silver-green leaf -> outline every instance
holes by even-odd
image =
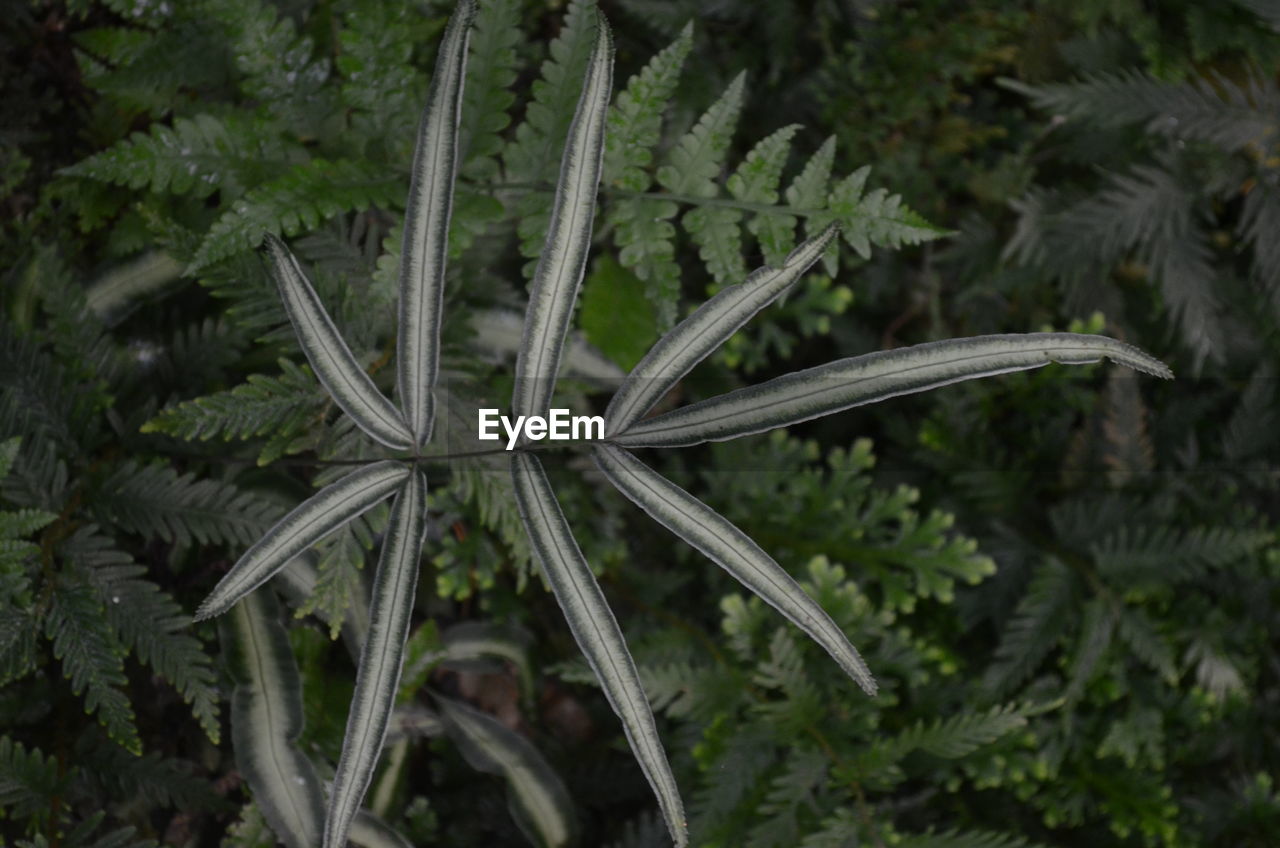
[[[695,497],[651,469],[626,451],[610,445],[596,445],[594,451],[596,464],[616,488],[658,522],[718,564],[737,580],[780,612],[822,646],[851,678],[870,695],[876,694],[877,686],[866,664],[839,627],[782,567],[736,526]]]
[[[405,837],[385,824],[381,819],[365,811],[361,811],[353,821],[350,831],[350,841],[361,848],[414,848],[413,844]]]
[[[413,442],[412,435],[400,412],[377,388],[370,377],[358,363],[323,306],[296,259],[286,245],[274,235],[267,234],[263,243],[262,253],[270,273],[275,280],[299,342],[319,379],[341,409],[349,415],[362,430],[375,440],[394,449],[407,449]]]
[[[414,470],[404,482],[392,508],[371,595],[369,632],[362,651],[340,759],[334,777],[323,839],[323,848],[346,848],[348,832],[370,784],[394,706],[413,604],[426,525],[426,478],[420,470]]]
[[[632,370],[612,398],[605,414],[605,427],[608,434],[623,431],[649,411],[669,390],[751,318],[792,286],[823,254],[837,232],[836,225],[829,225],[821,233],[797,246],[778,268],[762,267],[751,274],[740,284],[724,288],[659,340]]]
[[[324,815],[322,787],[311,763],[296,745],[303,726],[302,685],[275,597],[269,592],[259,592],[245,599],[220,625],[220,633],[236,685],[231,698],[231,728],[237,768],[248,783],[259,809],[279,840],[291,848],[313,848],[322,831]]]
[[[554,848],[563,848],[574,842],[576,826],[570,795],[560,778],[533,745],[495,719],[463,702],[437,696],[436,700],[447,732],[473,768],[501,776],[507,781],[509,807],[515,820],[533,844]]]
[[[322,489],[290,512],[278,522],[236,562],[197,611],[195,618],[199,620],[219,615],[273,576],[292,559],[329,533],[367,511],[392,494],[409,473],[403,464],[391,459],[363,466]]]
[[[1105,358],[1154,376],[1169,378],[1173,375],[1166,365],[1135,347],[1101,336],[1066,333],[1038,333],[981,336],[925,343],[909,347],[848,358],[782,376],[757,385],[736,390],[637,423],[611,440],[625,447],[671,447],[726,440],[786,426],[899,395],[923,391],[970,379],[1041,367],[1052,362],[1079,364],[1095,363]]]
[[[572,320],[574,305],[586,266],[602,166],[605,131],[611,88],[613,46],[607,23],[601,14],[598,19],[597,33],[581,95],[567,139],[547,237],[532,281],[522,343],[517,357],[512,407],[515,415],[545,415],[552,396],[565,338]]]
[[[687,824],[679,791],[668,762],[635,665],[616,620],[574,538],[539,460],[525,451],[512,454],[512,468],[517,505],[532,546],[574,636],[615,712],[619,715],[631,747],[655,793],[670,833],[677,846],[687,845]]]
[[[449,21],[439,51],[425,109],[420,123],[405,214],[399,277],[399,332],[397,342],[397,370],[399,398],[416,445],[420,448],[429,440],[433,422],[433,390],[438,373],[439,344],[449,226],[458,161],[458,139],[470,26],[476,10],[474,0],[462,0]]]

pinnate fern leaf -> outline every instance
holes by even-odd
[[[789,155],[792,138],[801,127],[797,123],[779,129],[758,143],[727,181],[726,187],[734,198],[748,203],[776,205],[779,199],[778,190],[783,169]],[[758,239],[767,264],[779,264],[794,244],[795,217],[790,215],[771,212],[757,212],[747,222],[748,230]]]
[[[74,694],[84,696],[86,711],[95,713],[111,739],[133,753],[141,753],[141,742],[138,736],[133,709],[124,690],[127,680],[124,674],[122,648],[109,627],[103,605],[91,587],[82,583],[68,581],[53,591],[43,633],[52,644],[53,654],[60,662]]]
[[[270,436],[257,460],[262,465],[280,456],[322,416],[328,401],[309,369],[283,359],[279,361],[281,372],[278,376],[250,375],[244,383],[229,390],[208,395],[165,408],[141,427],[142,432],[162,433],[187,440],[220,438],[227,440]]]
[[[494,0],[479,4],[471,30],[470,49],[460,122],[458,131],[463,173],[479,178],[498,176],[497,154],[502,150],[503,144],[500,134],[510,123],[509,110],[516,97],[509,89],[517,77],[516,46],[521,39],[520,22],[520,6],[517,0]]]
[[[700,117],[696,123],[678,142],[669,154],[667,163],[659,168],[656,175],[658,183],[674,194],[713,197],[717,192],[717,183],[741,110],[745,94],[745,72],[737,75],[717,101]]]
[[[180,474],[164,464],[143,465],[129,461],[122,464],[103,484],[101,497],[96,500],[94,508],[102,522],[126,531],[180,543],[247,545],[256,540],[269,525],[275,509],[252,494],[220,481],[197,478],[194,473]]]
[[[617,96],[609,115],[603,176],[603,184],[635,191],[645,191],[650,187],[652,179],[648,170],[661,135],[663,113],[675,91],[682,67],[692,47],[693,27],[690,21],[674,42],[656,54],[640,72],[631,78]]]
[[[657,54],[619,93],[609,115],[603,177],[604,185],[642,193],[650,188],[653,178],[649,170],[661,135],[663,113],[675,90],[683,64],[691,48],[693,31],[691,22],[681,32],[677,39]],[[620,261],[638,277],[650,283],[644,291],[657,310],[659,327],[666,329],[673,324],[679,291],[680,270],[675,261],[675,227],[670,222],[679,209],[672,201],[635,197],[623,197],[609,207],[608,222],[613,227]]]
[[[248,191],[214,222],[198,247],[186,272],[191,276],[213,264],[258,245],[265,234],[294,235],[342,213],[367,209],[371,206],[394,206],[402,200],[403,186],[399,178],[387,175],[385,169],[363,161],[314,159],[294,166],[281,175]]]
[[[192,118],[176,118],[171,126],[154,123],[146,133],[136,132],[129,138],[66,169],[64,173],[137,189],[145,188],[153,192],[205,197],[219,190],[224,200],[239,197],[248,188],[293,165],[304,155],[302,149],[283,142],[277,127],[266,121],[198,114]]]
[[[503,158],[506,176],[509,181],[538,185],[551,182],[555,178],[559,152],[564,148],[574,113],[574,104],[580,100],[581,84],[597,39],[597,15],[594,0],[572,0],[567,9],[561,31],[549,47],[550,56],[541,64],[541,78],[533,84],[533,98],[527,106],[525,120],[516,129],[515,136],[503,151]],[[545,192],[533,191],[523,196],[518,203],[520,247],[522,256],[538,257],[548,229],[547,224],[552,212],[553,201]],[[532,262],[524,268],[528,274],[535,269]]]

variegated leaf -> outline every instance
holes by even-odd
[[[399,411],[378,389],[348,348],[292,253],[280,239],[267,233],[261,251],[276,283],[300,344],[318,378],[341,409],[348,414],[363,431],[379,442],[395,449],[407,449],[413,442],[412,434]]]
[[[572,801],[561,779],[532,744],[497,720],[463,702],[437,696],[436,701],[447,732],[473,768],[501,776],[507,781],[509,804],[513,816],[532,844],[560,848],[573,844],[576,828]]]
[[[321,490],[287,514],[242,556],[198,609],[195,618],[199,620],[220,614],[270,578],[293,558],[329,533],[365,512],[393,493],[409,472],[402,463],[386,460],[363,466]]]
[[[1156,377],[1170,378],[1173,374],[1163,363],[1134,347],[1106,337],[1067,333],[1037,333],[983,336],[939,341],[849,358],[788,374],[755,386],[746,387],[639,422],[611,440],[625,447],[686,446],[708,441],[720,441],[787,426],[857,406],[975,378],[1041,367],[1051,362],[1086,365],[1106,358]]]
[[[615,487],[658,522],[718,564],[750,590],[775,608],[814,639],[871,696],[877,689],[874,679],[861,657],[838,626],[783,568],[731,522],[690,494],[654,471],[626,451],[610,445],[597,445],[594,450],[597,465]],[[815,258],[823,251],[819,246]]]
[[[476,10],[475,0],[462,0],[450,19],[439,50],[427,102],[419,127],[405,216],[399,278],[399,330],[397,342],[398,390],[405,417],[419,449],[429,440],[433,421],[433,390],[438,373],[439,344],[449,226],[458,161],[458,137],[470,26]]]
[[[512,454],[512,469],[518,509],[534,550],[574,636],[615,712],[619,715],[632,749],[656,795],[670,832],[677,846],[687,845],[687,825],[678,787],[669,765],[635,665],[616,620],[574,538],[539,460],[531,454],[520,452]]]
[[[761,267],[740,284],[724,288],[659,340],[632,370],[611,400],[605,415],[607,435],[624,431],[653,407],[669,390],[751,318],[792,286],[823,253],[836,234],[836,225],[830,225],[816,236],[797,246],[779,268]]]
[[[604,136],[610,96],[613,48],[608,25],[601,14],[586,77],[565,148],[548,233],[531,286],[522,342],[517,358],[512,407],[515,415],[544,415],[550,403],[565,339],[573,316],[574,305],[583,276],[589,250],[604,149]]]
[[[362,652],[341,755],[333,781],[323,843],[324,848],[345,848],[349,829],[371,781],[394,706],[413,604],[426,525],[426,480],[423,473],[417,469],[408,476],[394,502],[371,594],[369,631]]]
[[[296,745],[303,726],[302,684],[285,629],[280,623],[280,609],[272,592],[260,592],[248,598],[220,623],[220,634],[236,686],[232,694],[231,728],[237,768],[249,785],[257,805],[278,839],[291,848],[313,848],[322,832],[324,813],[322,787],[311,763]]]

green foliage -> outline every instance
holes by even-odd
[[[301,151],[283,146],[278,128],[261,121],[244,124],[221,120],[209,114],[200,114],[191,119],[176,119],[172,127],[156,124],[150,128],[150,134],[136,133],[130,138],[67,169],[67,174],[155,192],[205,197],[217,191],[231,201],[296,162]]]
[[[1274,3],[1107,0],[817,4],[623,0],[608,5],[618,52],[588,264],[554,403],[590,413],[678,320],[838,220],[855,255],[832,244],[816,265],[701,365],[672,383],[657,415],[826,361],[951,337],[1057,327],[1126,339],[1200,371],[1165,390],[1110,369],[1049,367],[796,424],[794,433],[639,456],[740,527],[831,614],[878,675],[880,696],[860,697],[815,644],[624,503],[578,453],[538,452],[569,527],[626,638],[701,844],[836,846],[1272,845],[1277,824],[1275,684],[1274,406],[1276,249]],[[24,846],[275,845],[257,787],[237,780],[236,718],[216,746],[229,652],[185,614],[273,519],[380,452],[315,383],[275,286],[251,250],[264,232],[282,234],[374,389],[393,397],[399,264],[415,250],[402,224],[414,133],[447,10],[373,0],[173,3],[74,0],[62,15],[19,9],[0,40],[0,231],[0,465],[0,728],[0,813],[8,842]],[[647,784],[575,644],[533,561],[504,454],[474,457],[474,408],[504,405],[530,276],[554,206],[559,161],[594,37],[594,4],[481,0],[471,31],[443,299],[437,438],[426,448],[430,509],[405,672],[366,802],[389,828],[355,817],[351,841],[368,846],[556,842],[535,824],[576,819],[578,844],[669,845]],[[277,617],[282,669],[300,682],[303,723],[292,745],[323,780],[340,760],[357,656],[371,626],[369,554],[394,535],[385,503],[314,543],[275,580],[293,614]],[[444,726],[444,698],[482,716],[487,740],[514,739],[501,766]],[[513,653],[502,639],[453,637],[455,621],[493,634],[514,623],[528,633]]]
[[[162,433],[187,440],[221,438],[225,440],[269,437],[259,453],[258,464],[264,465],[283,455],[303,449],[310,442],[306,437],[309,424],[324,414],[324,399],[316,390],[314,379],[308,370],[282,358],[279,363],[282,372],[280,376],[250,375],[244,383],[230,390],[184,402],[167,408],[143,426],[142,431]]]

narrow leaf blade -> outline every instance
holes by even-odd
[[[794,284],[808,268],[821,257],[836,234],[836,225],[830,225],[819,234],[796,247],[778,268],[763,267],[755,271],[743,283],[723,289],[659,340],[631,371],[611,400],[605,415],[607,434],[624,431],[653,407],[669,390],[751,318]]]
[[[321,303],[294,256],[279,238],[269,233],[264,239],[262,253],[271,275],[276,281],[283,301],[300,343],[317,376],[336,402],[370,437],[394,449],[407,449],[413,441],[410,432],[399,411],[377,388],[367,373],[361,368]]]
[[[370,784],[394,706],[413,605],[426,522],[426,479],[420,470],[411,473],[395,499],[371,595],[369,631],[362,652],[342,753],[335,773],[323,841],[324,848],[343,848],[347,843],[348,832]]]
[[[293,558],[329,533],[368,510],[390,495],[409,473],[403,464],[390,460],[366,465],[324,488],[283,517],[257,542],[250,547],[218,584],[196,613],[196,621],[219,615],[270,578]]]
[[[405,215],[399,282],[399,325],[397,357],[399,398],[416,445],[422,447],[430,438],[434,411],[432,390],[438,373],[439,344],[449,226],[458,162],[458,139],[470,26],[476,10],[474,0],[462,0],[450,19],[439,50],[427,102],[420,124]]]
[[[550,848],[562,848],[575,842],[576,825],[571,797],[559,776],[530,742],[495,719],[463,702],[436,696],[446,730],[472,767],[485,772],[500,775],[507,781],[509,806],[518,824],[532,843]]]
[[[635,665],[616,620],[576,542],[538,459],[522,451],[512,455],[512,470],[518,509],[537,557],[578,644],[600,682],[610,704],[621,719],[628,741],[657,797],[670,833],[677,846],[687,845],[687,824],[677,785],[669,765]]]
[[[877,686],[866,664],[839,627],[782,567],[736,526],[695,497],[651,469],[626,451],[610,445],[596,445],[594,451],[596,464],[616,488],[659,523],[714,561],[745,586],[775,608],[822,646],[850,677],[871,696],[877,692]]]
[[[982,336],[941,341],[848,358],[782,376],[757,385],[739,389],[638,423],[613,438],[614,443],[627,447],[686,446],[708,441],[721,441],[786,426],[899,395],[923,391],[969,379],[1041,367],[1049,363],[1085,364],[1107,359],[1154,376],[1171,379],[1172,373],[1162,362],[1129,345],[1101,336],[1066,333],[1036,333]]]
[[[236,684],[232,697],[231,728],[237,768],[249,784],[254,800],[278,838],[290,848],[312,848],[322,831],[324,812],[322,787],[311,763],[296,745],[303,726],[302,685],[274,594],[265,591],[245,599],[219,627]]]
[[[567,139],[548,233],[532,283],[522,342],[517,358],[512,407],[516,415],[543,415],[550,403],[565,338],[572,319],[574,305],[586,266],[600,179],[611,85],[613,46],[608,26],[601,14],[598,20],[597,36],[573,122]]]

